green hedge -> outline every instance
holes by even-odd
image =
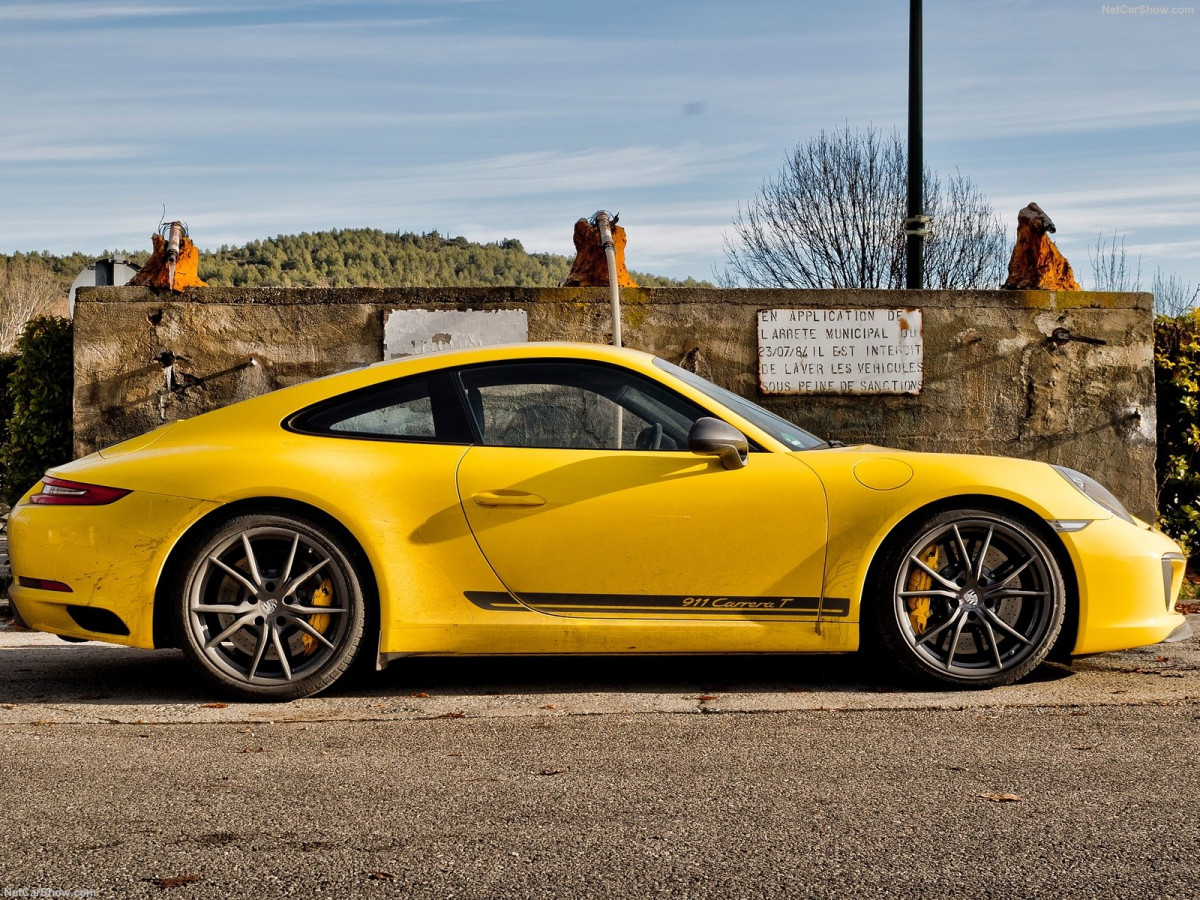
[[[1183,545],[1190,556],[1200,555],[1200,473],[1196,470],[1200,457],[1200,320],[1194,310],[1177,317],[1159,316],[1155,323],[1155,369],[1157,400],[1157,473],[1159,526]]]
[[[9,390],[9,381],[19,358],[17,354],[0,354],[0,449],[7,445],[8,435],[8,423],[12,416],[13,410],[12,394]],[[3,470],[0,468],[0,483],[3,479]]]
[[[5,500],[11,505],[41,478],[47,468],[70,461],[73,454],[72,409],[73,379],[73,352],[71,323],[67,319],[56,317],[37,317],[26,324],[17,343],[18,355],[5,381],[3,404],[8,409],[0,452],[0,462]]]

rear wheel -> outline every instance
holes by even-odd
[[[961,686],[988,687],[1012,683],[1029,673],[1046,658],[1062,627],[1066,603],[1064,582],[1054,554],[1036,530],[1012,516],[985,510],[956,510],[928,518],[895,544],[879,566],[873,614],[868,621],[883,648],[904,670],[928,682]]]
[[[362,641],[367,616],[362,584],[352,553],[340,536],[309,520],[284,512],[264,512],[239,516],[220,525],[197,540],[179,575],[175,592],[175,621],[180,645],[191,664],[212,684],[247,699],[288,700],[315,694],[335,682],[351,664]]]

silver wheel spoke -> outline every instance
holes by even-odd
[[[320,642],[330,649],[336,649],[335,645],[309,623],[301,618],[289,616],[289,620],[295,623],[304,632]]]
[[[278,628],[270,627],[270,633],[271,639],[277,654],[286,679],[289,683],[293,677],[291,668]]]
[[[937,596],[952,599],[957,599],[957,594],[951,591],[942,589],[929,589],[925,590],[911,590],[898,592],[898,596],[902,598],[921,597]]]
[[[247,535],[243,532],[241,539],[247,562],[250,568],[252,577],[255,584],[261,588],[263,581],[251,543]]]
[[[960,638],[966,622],[966,616],[960,612],[957,618],[957,623],[948,648],[948,655],[944,666],[948,670],[953,668],[953,662],[957,649]]]
[[[933,629],[922,634],[913,645],[918,647],[928,642],[948,628],[954,625],[962,619],[962,612],[960,608],[954,612],[950,619]]]
[[[914,554],[909,557],[910,561],[932,578],[946,588],[952,591],[957,591],[957,585],[932,569],[930,566]]]
[[[982,577],[982,572],[985,559],[990,548],[991,541],[995,530],[995,526],[991,525],[985,538],[979,553],[973,573],[976,584]]]
[[[980,606],[985,621],[989,621],[1006,634],[1026,645],[1033,643],[1029,639],[1013,628],[991,609],[985,606]]]
[[[1003,664],[996,636],[986,617],[980,616],[979,621],[986,633],[991,650],[992,656],[998,670],[1003,668]]]
[[[325,614],[341,614],[347,611],[345,608],[337,607],[327,607],[305,606],[294,604],[285,604],[282,610],[297,616],[309,616]]]
[[[290,596],[298,589],[303,582],[326,566],[330,560],[326,558],[292,581],[283,592],[283,596]]]
[[[250,624],[257,615],[257,608],[236,619],[220,633],[205,643],[204,648],[207,651],[215,647],[238,631]]]
[[[240,616],[248,612],[251,608],[244,604],[214,604],[194,603],[189,606],[190,611],[201,614],[228,614]]]
[[[1034,557],[1028,557],[1023,563],[1001,581],[988,586],[986,590],[990,592],[995,591],[1009,583],[1027,569],[1034,561]]]
[[[286,584],[291,574],[295,559],[299,543],[300,537],[299,533],[294,534],[288,558],[282,574],[280,577],[280,581]]]
[[[218,558],[211,555],[208,559],[209,562],[221,569],[240,583],[253,595],[257,595],[258,589],[244,574],[235,568],[228,565]]]
[[[996,590],[989,590],[984,593],[985,598],[992,599],[1007,597],[1048,597],[1050,592],[1038,590],[1025,590],[1000,588]]]
[[[265,624],[260,632],[254,658],[247,677],[251,682],[255,677],[269,641],[268,632],[268,628]]]
[[[968,572],[973,571],[968,550],[960,532],[959,526],[955,523],[952,527],[961,556],[963,569]]]

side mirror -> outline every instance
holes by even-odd
[[[688,439],[689,450],[698,455],[718,457],[726,469],[739,469],[746,465],[748,457],[748,442],[745,436],[737,429],[724,421],[710,417],[702,417],[695,422],[690,431]]]

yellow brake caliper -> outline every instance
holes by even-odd
[[[929,596],[912,596],[907,599],[907,606],[914,633],[921,636],[926,629],[930,614],[931,600]],[[906,590],[911,591],[927,590],[932,587],[933,578],[918,567],[910,573]],[[922,558],[923,562],[936,572],[939,567],[939,548],[934,543],[927,548]]]
[[[330,578],[326,578],[322,583],[313,593],[310,605],[322,607],[332,606],[333,588]],[[311,617],[309,621],[310,626],[318,632],[324,634],[325,630],[330,625],[331,616],[327,614],[319,614]],[[316,650],[318,643],[317,639],[308,633],[303,633],[301,637],[303,645],[303,651],[306,656],[311,654]]]

